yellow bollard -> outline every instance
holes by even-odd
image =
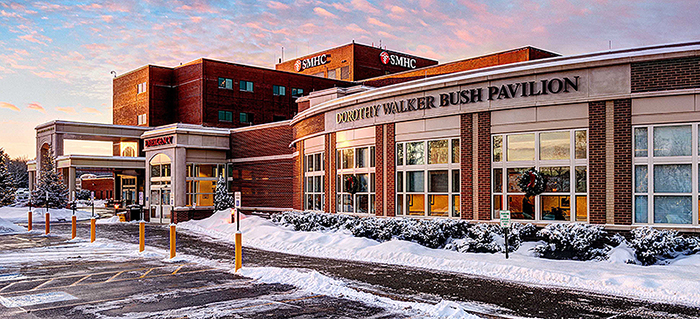
[[[32,231],[32,212],[31,209],[28,213],[28,231]]]
[[[143,252],[145,249],[145,221],[141,220],[139,223],[139,252]]]
[[[76,238],[77,226],[77,218],[74,214],[72,217],[72,231],[71,235],[72,235],[71,239],[75,239]]]
[[[235,270],[236,272],[240,269],[242,268],[242,235],[240,231],[235,232]]]
[[[175,257],[176,253],[176,225],[174,224],[170,224],[170,257],[171,259]]]
[[[95,240],[96,224],[96,220],[93,216],[93,218],[91,218],[91,226],[90,241],[92,244]]]
[[[47,236],[50,232],[50,214],[48,211],[45,215],[45,233]]]

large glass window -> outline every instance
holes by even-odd
[[[229,193],[231,193],[230,185],[232,178],[231,174],[233,170],[231,164],[227,171],[227,164],[211,164],[189,163],[186,166],[186,206],[214,206],[214,196],[219,176],[223,176],[227,182],[227,188]]]
[[[396,192],[397,196],[396,215],[421,216],[460,217],[460,146],[458,138],[397,143],[397,163]]]
[[[492,135],[492,187],[493,219],[499,219],[498,210],[510,210],[513,219],[534,220],[588,221],[587,170],[588,162],[587,131],[583,129],[550,131],[541,132],[498,135]],[[519,188],[518,181],[523,172],[533,167],[538,170],[547,180],[544,193],[536,196],[528,196]]]
[[[325,211],[325,182],[324,153],[322,152],[313,154],[309,154],[304,157],[305,163],[304,183],[305,183],[304,189],[305,207],[306,210],[310,210]]]
[[[697,179],[699,167],[698,160],[698,151],[693,151],[698,144],[698,131],[700,127],[698,123],[646,126],[633,127],[634,162],[633,171],[633,208],[634,223],[639,224],[655,223],[660,224],[687,224],[698,225],[698,184]]]
[[[336,206],[337,212],[346,213],[369,214],[375,214],[375,163],[374,159],[375,151],[375,146],[348,148],[337,150],[336,159],[337,170],[336,179]]]

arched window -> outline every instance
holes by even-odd
[[[122,156],[125,157],[136,157],[136,155],[135,150],[131,147],[126,147],[122,152]],[[161,155],[160,153],[159,155]]]

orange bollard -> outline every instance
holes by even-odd
[[[50,214],[48,211],[45,215],[45,223],[46,221],[45,228],[45,233],[47,236],[50,232]]]
[[[143,252],[145,249],[145,221],[141,220],[139,223],[139,252]]]
[[[176,253],[176,225],[174,224],[170,224],[170,257],[171,259],[175,257]]]
[[[92,244],[95,240],[96,224],[96,219],[93,217],[91,220],[91,226],[90,241]]]
[[[242,268],[242,235],[240,231],[235,232],[235,270],[236,272],[240,269]]]
[[[32,212],[31,209],[28,213],[28,231],[32,231]]]
[[[74,214],[72,217],[72,231],[71,235],[72,235],[71,239],[75,239],[76,238],[77,226],[77,218]]]

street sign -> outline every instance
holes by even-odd
[[[139,205],[144,205],[144,192],[139,192]]]
[[[235,192],[234,195],[234,207],[237,208],[241,208],[241,192]]]
[[[506,228],[510,227],[511,221],[511,212],[508,210],[501,210],[500,213],[500,223],[501,227]]]

